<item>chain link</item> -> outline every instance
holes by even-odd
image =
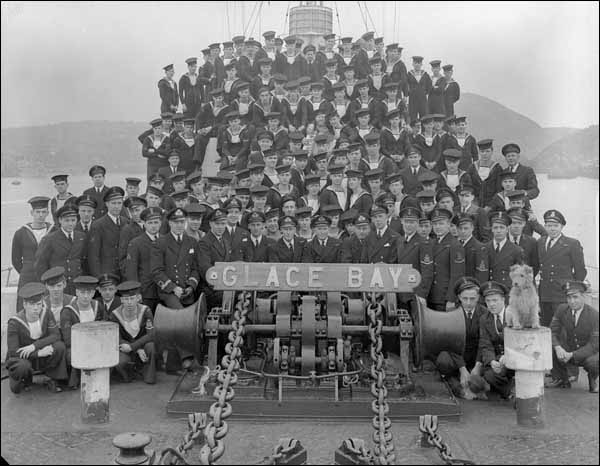
[[[196,413],[188,415],[188,431],[185,435],[182,442],[176,448],[166,448],[162,451],[157,464],[164,465],[185,465],[189,464],[185,458],[194,445],[201,443],[201,437],[203,434],[203,430],[206,425],[206,414],[202,413]]]
[[[218,371],[217,376],[218,383],[214,391],[213,395],[216,400],[209,409],[209,414],[212,419],[205,427],[204,432],[206,443],[202,448],[200,454],[200,464],[213,464],[224,454],[225,448],[223,439],[228,432],[228,425],[226,419],[230,417],[232,413],[231,401],[235,395],[233,387],[238,381],[237,371],[240,369],[244,331],[244,327],[250,306],[250,293],[243,292],[238,295],[231,325],[232,329],[229,333],[224,355],[221,361],[222,370]]]
[[[389,410],[389,405],[387,401],[387,388],[385,385],[386,374],[384,369],[383,342],[381,335],[382,324],[382,307],[381,303],[376,303],[374,297],[366,310],[369,318],[369,327],[368,331],[371,342],[371,348],[370,350],[372,362],[371,369],[371,376],[373,379],[371,386],[371,392],[375,399],[372,401],[372,410],[375,415],[372,422],[375,431],[373,435],[375,460],[379,464],[386,465],[394,463],[395,458],[394,447],[391,430],[391,421],[388,416]]]
[[[437,432],[437,420],[433,420],[432,417],[428,417],[420,426],[420,431],[426,434],[428,442],[437,449],[441,459],[443,460],[445,464],[452,465],[474,465],[475,463],[469,460],[459,459],[454,458],[451,453],[448,444],[443,441],[441,436]],[[434,421],[435,427],[432,426],[432,420]]]

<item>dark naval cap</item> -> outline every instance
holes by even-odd
[[[63,174],[59,174],[51,177],[51,178],[55,183],[64,181],[66,182],[68,178],[69,175]]]
[[[143,211],[142,212],[140,216],[141,220],[145,222],[155,218],[162,219],[162,216],[163,212],[161,208],[157,207],[149,207],[151,208],[147,208]]]
[[[563,226],[567,224],[565,218],[562,213],[557,210],[552,209],[554,210],[549,210],[544,213],[543,217],[545,222],[554,222],[562,224]]]
[[[370,225],[371,221],[369,216],[363,213],[359,213],[355,218],[353,222],[355,226],[366,225]]]
[[[117,186],[113,186],[107,190],[103,197],[103,199],[105,203],[118,198],[123,198],[125,194],[124,190],[121,187]]]
[[[32,209],[41,209],[48,208],[48,204],[50,200],[51,199],[45,196],[35,196],[28,200],[28,203],[31,205]]]
[[[455,283],[454,287],[455,295],[458,295],[464,291],[468,289],[475,289],[479,290],[481,286],[479,281],[473,277],[467,276],[461,278]]]
[[[119,277],[115,274],[111,273],[104,273],[98,277],[98,285],[99,287],[103,287],[113,285],[117,285],[119,281]]]
[[[295,217],[289,216],[285,216],[279,219],[279,227],[280,229],[284,227],[297,227],[297,221]]]
[[[480,150],[485,150],[492,149],[493,147],[493,139],[483,139],[479,141],[478,140],[477,145]]]
[[[175,201],[178,201],[186,199],[189,195],[189,190],[185,189],[182,190],[177,192],[175,192],[171,194],[171,198]]]
[[[147,203],[146,199],[138,196],[132,196],[127,198],[124,202],[124,207],[128,208],[132,208],[135,206],[142,206],[146,207]]]
[[[141,183],[141,179],[136,177],[127,177],[125,178],[127,186],[128,185],[137,186]]]
[[[311,220],[311,228],[313,228],[319,226],[325,226],[329,227],[331,224],[331,219],[328,217],[324,215],[315,215]]]
[[[106,174],[106,170],[103,166],[99,165],[93,165],[89,170],[89,176],[92,177],[97,174],[101,174],[104,175]]]
[[[589,289],[589,285],[587,282],[581,281],[572,280],[568,280],[563,284],[562,289],[567,296],[571,294],[579,292],[586,293]]]
[[[26,284],[19,290],[18,295],[20,297],[25,301],[30,302],[37,302],[41,300],[45,294],[46,290],[45,286],[41,283],[37,282],[31,282]]]
[[[442,208],[435,208],[431,213],[430,218],[431,216],[431,221],[433,222],[444,219],[451,220],[453,216],[453,214],[450,210]]]
[[[177,221],[185,219],[188,215],[186,210],[181,208],[174,208],[167,213],[166,219],[169,221]]]
[[[399,212],[399,217],[402,219],[411,219],[418,220],[420,216],[420,210],[414,207],[406,207]]]
[[[505,156],[510,153],[515,153],[520,154],[521,151],[519,146],[515,143],[508,143],[502,147],[502,154]]]
[[[133,296],[138,294],[141,288],[141,284],[137,281],[129,280],[131,281],[126,281],[122,283],[117,286],[117,291],[120,296]]]
[[[42,283],[49,285],[53,285],[59,282],[65,278],[65,271],[64,267],[58,266],[51,268],[42,274],[40,278]]]
[[[493,225],[495,223],[499,223],[508,226],[512,223],[512,221],[511,217],[509,217],[507,213],[503,211],[495,211],[490,214],[490,225]]]
[[[56,213],[56,217],[60,219],[62,218],[71,217],[69,216],[77,217],[78,213],[74,206],[70,204],[67,204],[62,207],[58,209]]]
[[[502,284],[498,282],[494,281],[488,281],[480,285],[480,291],[481,295],[485,297],[491,295],[497,294],[502,296],[506,295],[508,291],[506,287]]]
[[[515,220],[527,221],[527,215],[525,211],[522,208],[518,207],[514,207],[509,209],[508,208],[507,215],[513,220],[517,219]]]
[[[226,221],[227,217],[227,212],[222,209],[218,208],[220,209],[216,209],[210,213],[209,217],[209,221],[212,222]]]
[[[73,280],[73,284],[74,284],[76,289],[94,289],[98,285],[99,281],[96,277],[85,275],[80,275]]]
[[[248,224],[259,223],[264,223],[266,220],[266,215],[261,212],[252,212],[248,217],[247,222]]]

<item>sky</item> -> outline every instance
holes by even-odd
[[[1,55],[1,128],[84,120],[149,121],[159,114],[158,80],[163,76],[162,66],[174,62],[177,78],[186,71],[185,58],[198,55],[209,43],[225,41],[247,29],[258,39],[265,30],[275,30],[282,36],[286,36],[286,11],[300,2],[263,2],[260,19],[250,24],[251,11],[262,2],[2,2]],[[463,91],[481,94],[525,115],[543,126],[586,127],[599,121],[598,86],[598,2],[395,2],[323,2],[333,10],[333,33],[357,37],[367,30],[374,30],[388,43],[397,42],[404,47],[403,59],[409,66],[411,55],[423,55],[427,63],[435,58],[454,65],[455,77]],[[367,3],[369,18],[365,27],[359,4]]]

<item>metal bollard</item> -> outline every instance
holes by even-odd
[[[356,438],[351,438],[343,441],[339,448],[334,451],[334,464],[339,465],[365,465],[372,464],[370,452],[366,448],[364,440]]]
[[[118,324],[109,322],[90,322],[73,325],[71,335],[71,363],[74,368],[81,369],[81,418],[84,423],[105,423],[109,421],[110,375],[110,368],[116,366],[119,360],[118,337]]]
[[[544,373],[552,368],[552,350],[551,329],[544,327],[536,329],[520,329],[504,328],[504,363],[507,368],[515,370],[515,388],[517,415],[517,423],[523,426],[540,428],[544,426],[543,398],[544,392]]]
[[[274,450],[274,454],[264,459],[269,462],[265,464],[286,465],[302,465],[307,463],[307,451],[298,440],[291,438],[281,438]]]
[[[155,455],[154,451],[150,451],[150,455],[146,454],[145,447],[150,444],[152,440],[150,436],[144,433],[129,432],[117,435],[113,440],[113,445],[119,449],[119,455],[114,459],[114,464],[121,465],[144,465],[151,464]]]

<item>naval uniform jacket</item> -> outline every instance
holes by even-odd
[[[523,234],[519,237],[518,245],[517,243],[515,243],[523,249],[523,257],[525,263],[533,268],[534,277],[536,276],[539,270],[539,262],[537,241],[529,235]],[[509,234],[509,240],[513,239],[512,235]]]
[[[429,293],[433,279],[433,243],[430,239],[422,238],[418,233],[414,233],[407,243],[406,236],[400,236],[397,241],[397,263],[402,264],[409,264],[421,274],[421,281],[417,288],[413,291],[418,295],[426,299]]]
[[[527,190],[527,199],[532,200],[538,197],[540,192],[536,176],[534,171],[531,167],[525,166],[519,163],[516,170],[516,190]],[[502,191],[501,179],[499,176],[497,180],[496,190],[497,192]],[[514,171],[510,167],[505,170]]]
[[[142,156],[147,159],[147,173],[148,177],[158,172],[159,169],[163,167],[168,167],[169,164],[167,155],[170,151],[171,147],[171,138],[167,135],[162,135],[159,146],[155,148],[153,135],[149,135],[143,140],[142,147]],[[100,218],[106,211],[105,208],[100,216],[95,216],[96,219]],[[102,207],[104,207],[104,203],[102,203]]]
[[[92,187],[87,189],[83,191],[83,195],[89,196],[93,198],[96,202],[96,207],[94,215],[94,219],[98,219],[104,215],[107,211],[103,198],[108,189],[106,186],[103,186],[99,193],[96,188],[97,187]]]
[[[230,245],[230,254],[232,258],[237,258],[241,257],[242,251],[242,246],[246,239],[250,237],[250,233],[247,229],[242,227],[239,224],[235,226],[235,230],[233,234],[231,234],[229,229],[227,226],[222,237],[226,238],[227,243]]]
[[[265,235],[262,235],[259,243],[255,246],[251,234],[246,238],[242,239],[239,251],[240,256],[232,255],[232,261],[255,262],[268,262],[268,251],[275,243],[274,239],[269,238]]]
[[[366,239],[361,240],[354,234],[342,240],[341,263],[362,263],[363,250],[364,250],[366,243]]]
[[[119,243],[121,232],[127,224],[127,219],[121,215],[119,218],[120,225],[117,225],[110,216],[107,214],[93,222],[88,239],[89,243],[88,250],[88,265],[90,274],[97,277],[105,273],[113,273],[120,277],[119,250]]]
[[[231,246],[224,234],[221,243],[211,231],[210,231],[198,242],[197,249],[197,261],[198,261],[200,277],[204,280],[207,270],[217,262],[231,262]]]
[[[484,243],[477,240],[474,235],[463,245],[465,257],[465,276],[475,277],[480,283],[482,283],[489,280],[489,260],[488,251]]]
[[[108,320],[112,311],[117,308],[121,305],[121,301],[119,296],[115,295],[113,299],[108,308],[107,307],[102,297],[101,297],[96,300],[98,303],[98,312],[100,319],[104,321]]]
[[[55,196],[50,199],[50,212],[52,216],[54,223],[57,224],[58,220],[56,216],[56,213],[59,207],[58,204],[58,195]],[[67,193],[68,197],[60,201],[64,202],[60,205],[62,206],[76,202],[77,197],[72,195],[71,193]]]
[[[499,333],[495,324],[495,316],[489,311],[480,316],[479,358],[484,366],[489,366],[492,360],[498,361],[503,354],[504,356],[504,339],[503,330],[506,322],[503,322],[501,331]],[[504,311],[504,316],[506,316],[506,307]]]
[[[67,349],[71,348],[71,329],[73,325],[80,323],[80,311],[76,299],[63,308],[60,315],[60,333]],[[92,299],[91,304],[92,309],[94,312],[94,321],[99,321],[103,320],[103,315],[99,308],[99,303]]]
[[[399,235],[387,227],[381,238],[377,239],[377,231],[371,231],[365,240],[365,246],[362,253],[361,262],[366,263],[397,263],[397,242]]]
[[[126,280],[138,281],[141,285],[141,296],[146,299],[158,299],[158,289],[153,277],[151,265],[151,251],[156,241],[151,240],[148,234],[144,233],[133,239],[129,244],[127,252],[127,259],[125,262],[125,267],[124,276]]]
[[[448,302],[454,303],[456,299],[454,291],[454,285],[459,278],[464,276],[465,272],[465,264],[464,249],[456,239],[448,232],[440,243],[437,239],[433,240],[432,250],[433,256],[433,280],[429,295],[429,302],[437,304],[442,304]]]
[[[491,228],[489,224],[489,220],[487,212],[481,207],[473,204],[464,212],[472,216],[474,220],[474,227],[473,236],[478,240],[482,242],[486,242],[491,239]],[[464,211],[460,206],[455,209],[457,213],[461,213]]]
[[[154,330],[152,313],[149,307],[139,303],[137,305],[137,318],[139,326],[139,332],[135,335],[131,335],[122,322],[126,322],[122,306],[118,307],[111,312],[108,320],[119,324],[119,344],[128,344],[133,352],[144,348],[144,345],[154,341],[155,332]]]
[[[83,265],[86,259],[86,238],[85,234],[77,231],[72,231],[73,240],[72,244],[61,229],[60,229],[45,236],[40,243],[35,255],[35,268],[38,279],[45,272],[53,267],[60,266],[65,268],[65,275],[67,283],[72,283],[73,279],[84,273]]]
[[[479,159],[477,141],[471,134],[467,134],[463,141],[462,145],[460,145],[459,141],[455,134],[446,139],[446,145],[443,149],[451,148],[456,149],[462,152],[461,160],[459,165],[459,169],[464,170],[468,170],[471,165]]]
[[[512,280],[509,275],[511,267],[516,264],[522,264],[524,260],[522,247],[510,242],[508,238],[498,253],[496,253],[494,240],[488,241],[485,245],[487,252],[489,271],[489,276],[488,280],[495,281],[504,285],[509,291],[512,287]]]
[[[195,290],[198,285],[199,281],[198,261],[197,256],[199,247],[194,239],[184,234],[181,235],[183,241],[179,245],[171,232],[157,239],[150,252],[151,256],[150,260],[153,278],[155,282],[163,293],[171,293],[178,286],[185,290],[189,285]]]
[[[414,196],[421,190],[421,184],[417,177],[422,173],[431,172],[431,170],[429,170],[423,166],[418,166],[416,174],[417,175],[413,174],[412,167],[407,166],[407,167],[399,171],[404,181],[404,187],[403,192],[409,195]]]
[[[562,304],[557,308],[550,325],[552,333],[552,343],[553,347],[560,345],[565,351],[574,353],[572,361],[576,364],[582,365],[586,358],[599,353],[599,320],[598,311],[587,304],[584,304],[575,327],[574,324],[571,310],[567,304]]]
[[[7,324],[7,352],[6,361],[12,358],[19,358],[17,351],[20,348],[33,344],[36,350],[27,358],[32,359],[39,357],[37,354],[39,350],[60,340],[60,334],[58,326],[50,309],[43,309],[40,315],[39,319],[41,323],[41,335],[37,340],[31,337],[30,330],[24,310],[20,310],[16,315],[9,317]]]
[[[409,112],[411,120],[417,117],[417,113],[420,118],[427,114],[427,97],[431,90],[432,86],[431,78],[427,72],[423,71],[419,74],[421,78],[417,79],[413,70],[410,70],[407,75],[407,80],[409,92]]]
[[[372,206],[373,206],[373,199],[370,193],[366,191],[361,192],[357,199],[353,200],[353,193],[349,190],[348,192],[346,210],[353,209],[360,213],[369,214]]]
[[[328,237],[324,246],[323,247],[315,235],[315,237],[307,242],[302,260],[305,263],[341,263],[341,248],[342,242],[338,239]]]
[[[543,236],[537,240],[537,248],[540,265],[540,271],[539,294],[541,302],[551,302],[558,303],[565,302],[566,298],[561,286],[568,280],[576,280],[580,281],[584,280],[587,274],[584,261],[583,249],[579,241],[573,238],[567,237],[561,234],[548,251],[546,249],[547,236]]]
[[[384,126],[380,135],[380,142],[381,146],[380,151],[383,155],[387,156],[393,159],[392,155],[406,155],[410,147],[410,143],[407,131],[406,132],[403,128],[398,135],[394,135],[390,129]]]
[[[171,113],[175,113],[172,107],[173,106],[177,107],[179,103],[179,99],[177,83],[174,80],[170,81],[165,78],[161,78],[158,83],[159,94],[161,101],[160,112],[163,113],[169,112]]]
[[[444,96],[444,104],[445,112],[446,116],[450,116],[455,115],[454,110],[454,104],[459,100],[460,96],[460,87],[456,81],[453,80],[445,83]]]
[[[293,240],[293,250],[288,247],[283,238],[281,238],[275,242],[270,244],[268,248],[268,262],[283,263],[298,263],[302,262],[305,246],[306,248],[307,241],[303,238],[295,236]]]
[[[35,270],[35,255],[39,245],[36,237],[31,227],[31,224],[26,224],[15,232],[12,243],[12,267],[19,273],[18,290],[27,283],[37,281],[38,277]],[[45,222],[45,231],[43,239],[49,232],[52,227],[51,223]]]
[[[137,223],[133,221],[121,228],[119,240],[119,260],[120,268],[122,276],[126,275],[125,274],[127,256],[127,252],[130,242],[135,238],[144,233],[144,227]]]
[[[339,208],[344,212],[348,202],[349,194],[347,189],[343,189],[340,193],[344,201],[343,204],[340,200],[340,197],[338,197],[337,191],[335,191],[331,185],[324,187],[319,196],[319,202],[320,206],[328,206],[333,205]]]
[[[470,319],[468,318],[467,313],[463,310],[462,306],[458,306],[463,312],[465,323],[466,334],[465,345],[465,349],[463,355],[465,366],[468,370],[472,369],[480,358],[479,352],[480,330],[480,323],[489,312],[483,305],[477,304]]]

